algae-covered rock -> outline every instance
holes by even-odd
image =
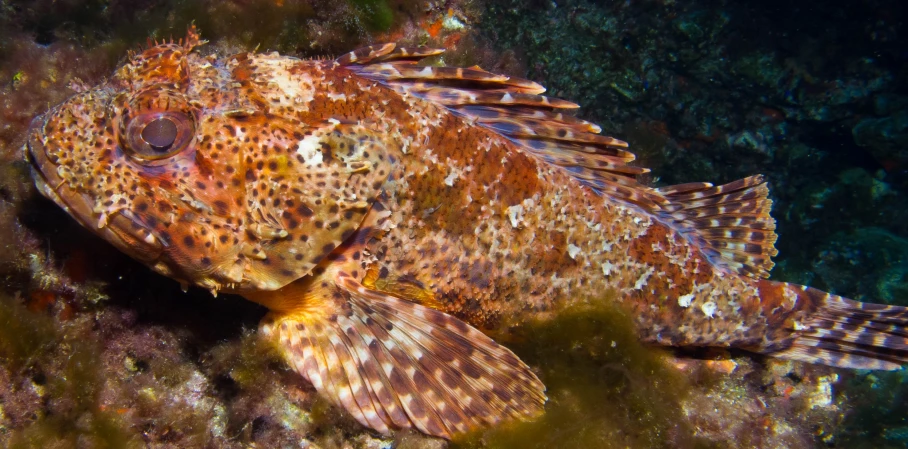
[[[837,234],[824,248],[814,266],[814,270],[832,292],[841,291],[858,292],[852,297],[865,301],[904,305],[908,305],[908,240],[879,228],[860,228],[853,232]]]
[[[908,109],[897,112],[890,116],[879,118],[866,118],[856,124],[852,131],[855,141],[858,145],[867,149],[879,163],[888,170],[896,171],[908,168]]]
[[[783,447],[810,447],[817,436],[834,434],[842,409],[834,395],[838,378],[831,368],[774,360],[762,362],[721,351],[677,353],[644,345],[637,340],[629,317],[606,296],[589,301],[591,306],[560,315],[551,321],[521,324],[509,337],[508,345],[533,367],[546,385],[549,399],[545,414],[533,422],[512,424],[476,433],[452,445],[459,448],[619,448],[668,447],[714,448]]]

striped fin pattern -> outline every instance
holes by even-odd
[[[339,272],[336,279],[335,291],[329,294],[333,302],[327,317],[323,310],[310,310],[281,314],[273,311],[262,324],[262,334],[277,340],[291,366],[312,383],[317,390],[364,425],[386,434],[392,429],[415,428],[424,433],[444,438],[509,419],[531,417],[541,413],[545,401],[544,386],[528,367],[510,351],[460,320],[442,312],[366,288],[349,276]]]
[[[579,107],[574,103],[541,95],[545,88],[531,81],[490,73],[477,67],[465,68],[420,66],[415,63],[424,55],[435,55],[444,51],[424,48],[407,48],[388,44],[357,50],[341,57],[336,62],[361,76],[376,81],[396,91],[423,98],[445,107],[451,112],[507,138],[521,149],[547,163],[560,168],[595,192],[638,206],[684,234],[717,267],[744,275],[765,278],[773,266],[771,259],[775,254],[775,221],[768,215],[772,202],[767,197],[768,189],[759,175],[716,187],[708,183],[692,183],[658,189],[649,188],[638,183],[637,176],[650,172],[646,168],[631,166],[636,156],[627,150],[627,142],[600,135],[601,127],[561,112]]]
[[[805,290],[810,290],[817,295],[824,295],[820,308],[811,316],[806,330],[802,331],[789,348],[771,354],[771,356],[847,368],[891,370],[898,369],[908,362],[908,308],[897,306],[858,302],[807,287],[791,286]]]
[[[774,219],[769,214],[772,202],[768,197],[768,188],[762,176],[757,175],[716,187],[706,183],[693,183],[658,189],[671,203],[669,210],[660,214],[664,221],[674,224],[713,264],[741,274],[763,278],[767,278],[773,265],[771,258],[777,254],[774,244],[777,238]]]
[[[374,45],[354,50],[337,58],[336,61],[339,65],[345,66],[353,64],[366,64],[380,62],[400,60],[418,60],[423,58],[440,54],[444,52],[444,49],[438,49],[421,46],[419,47],[402,47],[392,43],[385,43],[387,44]]]
[[[432,101],[447,108],[452,112],[507,138],[529,153],[552,165],[561,167],[578,180],[598,192],[651,209],[658,209],[666,202],[660,195],[636,183],[635,176],[646,173],[648,169],[629,166],[636,156],[625,150],[628,144],[617,139],[598,135],[602,128],[591,123],[566,115],[558,111],[574,109],[580,106],[571,102],[541,95],[546,89],[532,81],[490,73],[477,67],[463,68],[421,66],[415,65],[415,54],[438,54],[427,49],[376,46],[354,51],[341,57],[336,62],[363,77],[377,81],[392,89]],[[395,51],[405,56],[389,58]]]

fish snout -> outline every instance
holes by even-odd
[[[60,179],[56,172],[56,161],[48,156],[46,149],[46,137],[45,133],[46,115],[39,115],[31,121],[27,134],[27,138],[24,148],[24,155],[29,164],[37,188],[44,196],[65,208],[64,204],[51,186],[59,185]]]

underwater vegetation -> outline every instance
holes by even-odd
[[[823,436],[832,430],[840,417],[837,404],[818,387],[834,375],[825,367],[808,375],[820,377],[804,382],[791,380],[806,375],[800,368],[780,363],[768,369],[747,358],[728,358],[728,354],[699,354],[700,359],[686,358],[696,354],[677,355],[640,344],[625,313],[609,305],[607,297],[589,301],[593,306],[582,308],[548,323],[531,323],[519,331],[516,341],[507,343],[532,365],[540,367],[541,375],[549,389],[546,413],[539,420],[482,432],[454,445],[463,448],[593,448],[662,447],[706,448],[733,447],[810,447],[815,435]]]
[[[393,40],[452,47],[444,61],[526,76],[549,87],[551,94],[583,103],[583,116],[603,125],[606,133],[626,140],[663,183],[725,181],[760,172],[771,177],[781,240],[776,279],[810,284],[859,299],[905,305],[908,299],[905,122],[908,100],[897,38],[906,31],[881,2],[867,2],[860,8],[834,3],[824,11],[800,7],[801,32],[778,18],[791,11],[789,2],[769,2],[759,11],[725,2],[644,1],[640,2],[396,1],[39,1],[0,2],[0,351],[0,446],[7,447],[380,447],[441,447],[446,444],[411,433],[380,439],[317,398],[314,391],[251,333],[265,310],[234,298],[211,298],[206,291],[181,292],[177,285],[154,275],[81,229],[53,205],[37,198],[19,150],[31,118],[71,95],[70,83],[92,84],[109,73],[126,52],[152,38],[180,36],[193,21],[217,51],[274,50],[303,57],[333,55],[366,43]],[[545,325],[527,324],[508,345],[538,370],[549,389],[548,413],[536,422],[508,425],[453,442],[451,447],[907,447],[906,374],[851,372],[736,354],[676,354],[640,346],[621,311],[604,307],[581,311]],[[824,32],[816,33],[812,15],[822,14]],[[751,39],[752,32],[774,30],[768,39]]]

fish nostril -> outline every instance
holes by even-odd
[[[141,132],[142,139],[147,143],[155,150],[161,152],[165,152],[172,146],[176,139],[178,131],[177,125],[167,118],[159,118],[148,123]]]

